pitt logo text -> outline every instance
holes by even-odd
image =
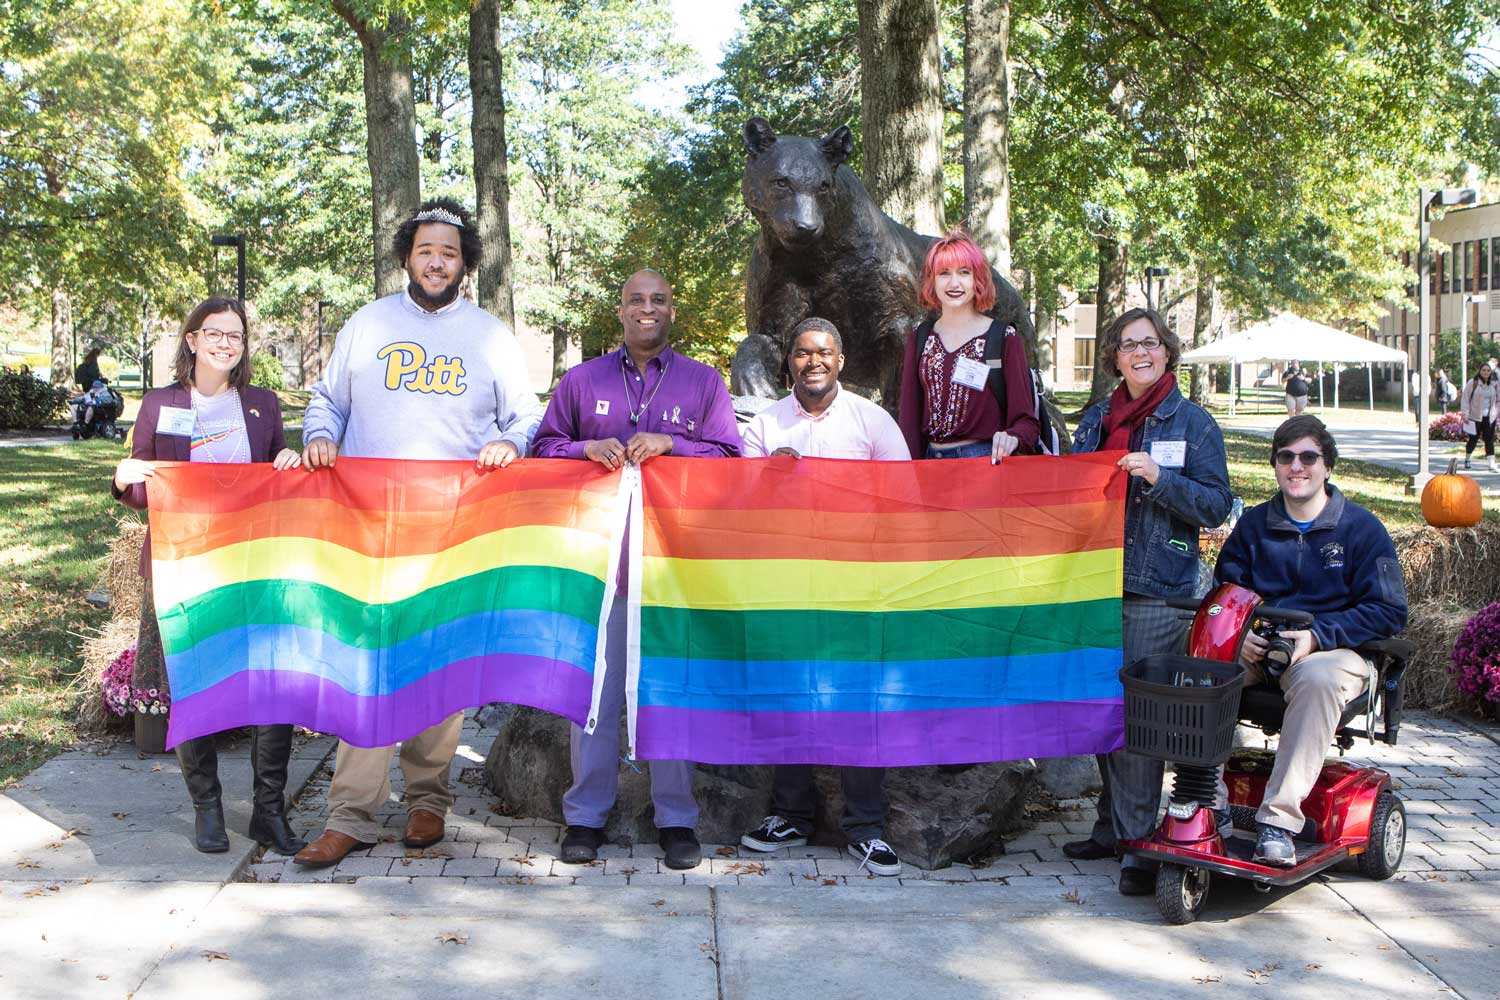
[[[441,393],[461,396],[467,388],[462,378],[465,374],[461,359],[437,355],[428,363],[424,349],[419,344],[408,342],[388,344],[377,353],[377,358],[387,361],[385,387],[391,390],[402,388],[424,393]]]

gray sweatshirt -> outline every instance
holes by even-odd
[[[358,310],[340,331],[324,377],[315,386],[304,419],[304,443],[324,437],[340,444],[340,454],[354,457],[475,460],[484,445],[495,440],[509,441],[525,457],[543,412],[528,383],[525,358],[515,337],[503,322],[461,297],[434,313],[421,309],[405,291],[378,300]]]

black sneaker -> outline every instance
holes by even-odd
[[[598,849],[605,843],[604,829],[570,825],[566,829],[561,845],[560,860],[570,864],[580,864],[596,861]]]
[[[664,861],[666,867],[677,870],[685,870],[697,867],[702,862],[702,853],[701,846],[692,828],[682,827],[666,827],[660,829],[658,841],[665,854]]]
[[[895,876],[901,873],[901,864],[897,855],[883,839],[874,838],[867,840],[850,843],[847,849],[850,856],[859,861],[861,868],[879,876]]]
[[[798,831],[794,824],[775,814],[765,817],[760,825],[754,830],[742,836],[740,845],[756,851],[768,852],[783,848],[803,847],[808,843],[807,837]]]

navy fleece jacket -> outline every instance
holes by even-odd
[[[1345,499],[1338,489],[1329,484],[1327,504],[1304,535],[1289,519],[1281,495],[1244,513],[1219,554],[1215,572],[1215,583],[1235,583],[1257,592],[1267,604],[1305,611],[1314,615],[1313,632],[1321,649],[1353,648],[1367,641],[1392,637],[1406,627],[1407,600],[1402,571],[1391,540],[1382,523],[1368,510]]]

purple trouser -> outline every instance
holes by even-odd
[[[624,705],[626,626],[626,600],[618,596],[612,606],[606,630],[606,674],[595,732],[591,735],[573,725],[570,740],[573,783],[562,799],[565,823],[602,829],[615,802],[620,761],[619,721]],[[693,762],[655,760],[650,762],[654,822],[657,827],[696,827],[698,809],[692,793],[694,766]]]

